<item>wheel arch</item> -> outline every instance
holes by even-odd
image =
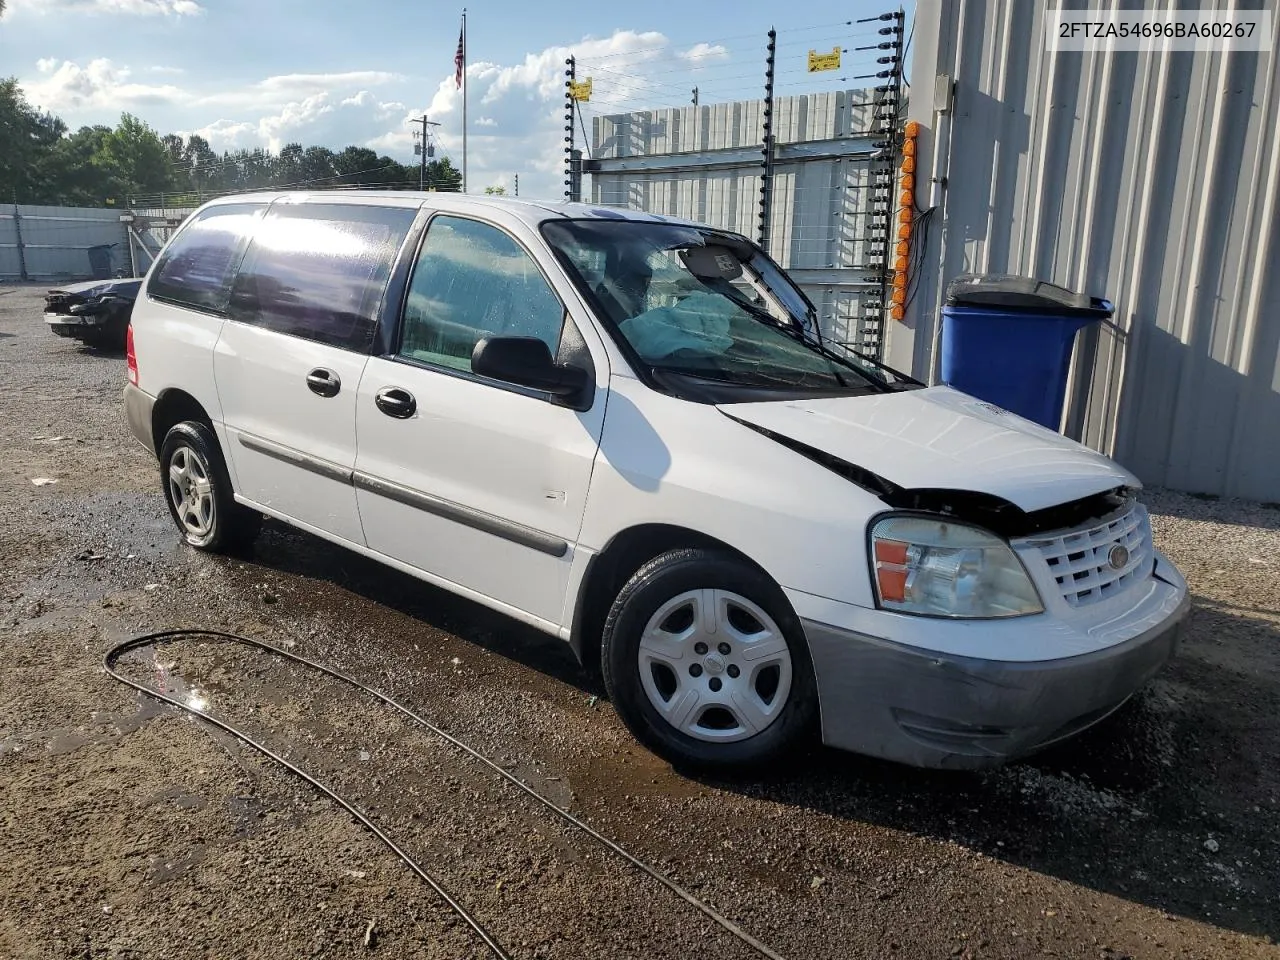
[[[729,555],[769,575],[760,565],[734,546],[708,534],[674,524],[644,523],[621,530],[612,537],[603,549],[589,560],[576,595],[569,639],[572,650],[581,664],[592,672],[598,668],[603,629],[610,608],[619,591],[636,570],[655,557],[673,550],[685,548],[712,549]]]
[[[151,423],[152,445],[153,450],[158,456],[165,437],[170,429],[178,423],[188,420],[205,424],[213,433],[216,444],[217,436],[212,419],[203,406],[194,396],[179,388],[170,388],[161,392],[152,408]]]

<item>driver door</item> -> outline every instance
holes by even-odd
[[[549,262],[544,266],[511,232],[493,223],[451,214],[434,216],[429,224],[413,269],[393,354],[369,359],[357,398],[356,496],[368,546],[460,589],[554,626],[560,623],[570,570],[602,427],[608,371],[603,349],[591,350],[549,278],[557,273]],[[593,368],[597,386],[591,408],[581,412],[557,404],[546,394],[477,376],[471,370],[471,352],[480,338],[503,335],[539,337],[563,360],[572,351]]]

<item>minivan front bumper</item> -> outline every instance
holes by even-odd
[[[818,683],[823,741],[830,746],[928,768],[977,769],[995,766],[1080,732],[1117,710],[1172,657],[1180,641],[1190,604],[1183,587],[1170,585],[1180,595],[1169,616],[1133,636],[1098,651],[1051,660],[1016,662],[970,658],[923,649],[809,620],[803,622]]]

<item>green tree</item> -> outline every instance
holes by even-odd
[[[276,184],[281,185],[296,183],[303,179],[302,169],[304,150],[301,144],[295,143],[289,143],[283,147],[277,157],[275,166]]]
[[[416,163],[406,164],[362,146],[353,145],[336,152],[326,147],[287,143],[276,156],[262,148],[217,154],[202,136],[159,135],[139,119],[126,113],[115,128],[103,125],[85,126],[71,133],[58,117],[32,108],[14,79],[0,80],[0,201],[78,205],[99,205],[109,198],[125,204],[131,196],[157,200],[161,192],[184,204],[218,193],[274,187],[379,186],[388,189],[417,189],[421,172],[429,189],[452,191],[460,189],[461,175],[448,158],[432,159],[423,169]]]
[[[173,190],[175,183],[164,144],[156,132],[136,117],[126,113],[112,132],[102,140],[101,145],[89,161],[100,170],[108,189],[108,195],[123,197],[138,194],[153,194]]]
[[[92,160],[105,149],[105,143],[114,131],[108,125],[84,126],[68,136],[63,136],[53,148],[48,161],[48,167],[58,179],[56,202],[71,205],[99,205],[112,194],[113,186],[105,182],[101,170]]]
[[[196,134],[190,134],[182,147],[181,171],[186,181],[182,186],[199,194],[217,192],[223,189],[222,170],[219,157],[204,138]]]
[[[502,196],[506,194],[506,190],[505,186],[499,185],[491,185],[485,187],[484,192],[487,195],[493,195]]]
[[[448,156],[437,160],[427,163],[426,180],[428,188],[444,191],[460,191],[462,178],[460,171],[455,168]]]
[[[378,155],[367,147],[348,146],[334,157],[334,170],[342,178],[342,182],[352,184],[373,182],[379,165]]]
[[[330,180],[336,176],[335,161],[335,154],[326,147],[311,146],[303,152],[300,163],[301,181],[311,183]]]
[[[35,109],[26,100],[15,79],[0,80],[0,202],[9,202],[16,196],[27,203],[53,200],[59,188],[52,170],[47,166],[50,154],[66,130],[65,124],[55,116]]]

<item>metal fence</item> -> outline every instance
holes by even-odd
[[[198,208],[194,207],[156,207],[131,209],[124,219],[127,233],[128,255],[134,277],[144,275],[164,245],[185,219]]]
[[[120,211],[112,209],[21,205],[0,207],[0,279],[11,280],[68,281],[93,278],[105,271],[96,269],[89,253],[93,249],[95,260],[103,252],[107,275],[112,276],[129,270],[127,239]]]
[[[69,282],[107,277],[139,276],[144,274],[174,229],[192,212],[192,208],[175,208],[131,210],[23,205],[0,207],[0,280],[19,281]]]
[[[741,233],[757,240],[798,280],[816,306],[822,333],[830,342],[878,356],[890,286],[890,219],[903,103],[904,17],[900,10],[854,19],[763,32],[757,40],[742,36],[703,41],[690,46],[661,39],[655,47],[567,58],[565,108],[566,198],[578,199],[585,174],[591,202],[681,217]],[[585,131],[589,115],[591,130],[584,157],[577,149],[576,129]]]
[[[880,333],[883,242],[877,227],[887,221],[887,213],[872,203],[873,190],[883,179],[878,167],[885,150],[885,134],[873,131],[877,95],[872,90],[845,90],[776,100],[772,199],[765,246],[804,288],[817,308],[824,337],[875,353]],[[683,217],[754,237],[758,235],[762,170],[761,139],[763,101],[752,101],[662,109],[593,118],[591,159],[585,163],[592,203]]]

